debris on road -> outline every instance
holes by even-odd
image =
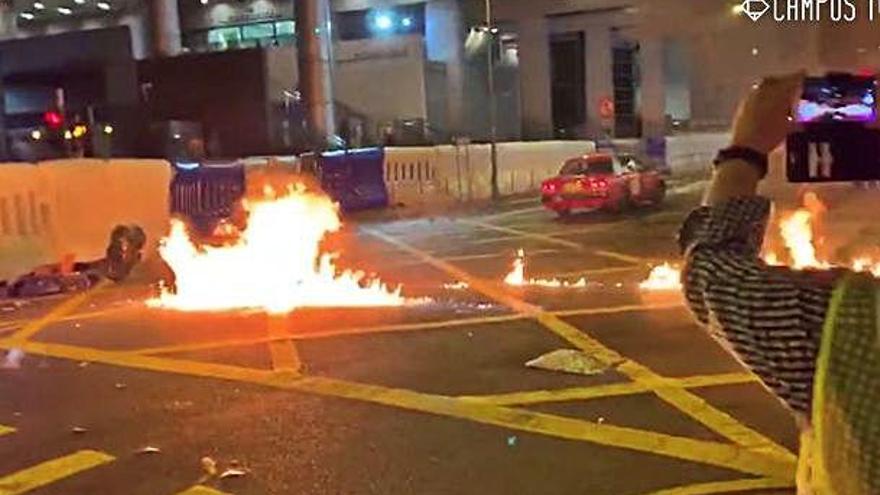
[[[443,285],[443,288],[447,290],[466,290],[471,286],[466,282],[460,281],[456,281],[452,283],[447,283]]]
[[[597,423],[602,424],[605,422],[605,418],[603,417],[599,417],[597,421]]]
[[[610,366],[595,359],[580,351],[568,349],[560,349],[540,356],[526,363],[527,367],[551,371],[556,371],[574,374],[587,375],[598,375],[608,370]]]
[[[87,428],[82,427],[78,426],[74,426],[71,431],[75,434],[83,434],[89,431]]]
[[[86,361],[81,361],[83,362],[78,363],[78,367],[81,368],[89,367],[90,363]]]
[[[127,385],[124,383],[117,383],[113,386],[118,390],[122,390],[127,388]]]
[[[136,453],[139,454],[143,455],[156,454],[161,453],[161,449],[157,447],[151,446],[145,446],[137,451]]]
[[[513,436],[509,436],[507,439],[507,443],[508,447],[515,447],[518,441],[518,437],[514,435]]]
[[[11,348],[6,354],[2,362],[0,365],[0,369],[11,370],[16,370],[21,368],[21,364],[25,356],[25,352],[20,349],[16,348]]]

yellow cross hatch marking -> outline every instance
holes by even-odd
[[[79,473],[113,461],[114,457],[106,453],[90,450],[83,450],[72,454],[45,462],[0,478],[0,495],[16,495],[23,494]]]
[[[617,370],[635,381],[647,385],[660,398],[719,434],[752,451],[784,463],[785,468],[775,473],[773,477],[786,478],[793,475],[796,467],[796,456],[760,433],[744,425],[726,413],[712,406],[701,398],[681,388],[663,387],[665,379],[646,367],[623,356],[592,338],[585,332],[537,306],[518,299],[496,285],[471,276],[468,272],[424,252],[396,238],[374,229],[363,229],[368,233],[416,256],[426,263],[439,269],[462,281],[469,283],[471,288],[527,316],[533,317],[544,326],[576,347],[604,363],[617,366]]]

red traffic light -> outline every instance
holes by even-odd
[[[63,115],[59,112],[50,110],[45,112],[43,115],[44,124],[51,129],[57,129],[61,127],[64,123],[64,119]]]

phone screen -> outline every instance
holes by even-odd
[[[801,123],[846,122],[872,122],[877,119],[876,98],[876,79],[872,77],[858,77],[854,76],[832,77],[822,78],[807,78],[804,83],[804,88],[802,96],[797,106],[797,121]]]

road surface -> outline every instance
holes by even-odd
[[[199,494],[566,494],[617,495],[723,493],[790,493],[797,433],[788,413],[692,322],[677,293],[646,293],[637,287],[653,263],[676,259],[674,231],[694,196],[674,196],[665,208],[619,215],[585,214],[560,222],[526,197],[494,209],[428,219],[360,219],[327,243],[342,253],[339,265],[374,272],[418,302],[402,308],[310,309],[275,318],[259,313],[181,313],[145,307],[157,274],[146,269],[124,285],[104,285],[83,294],[5,305],[0,313],[0,350],[25,353],[19,369],[0,370],[0,494],[103,494],[150,495]],[[600,365],[599,373],[587,376],[526,368],[523,363],[555,349],[583,350]],[[525,249],[527,277],[588,278],[589,286],[581,289],[517,288],[501,284],[518,248]],[[464,281],[470,288],[443,288]]]

